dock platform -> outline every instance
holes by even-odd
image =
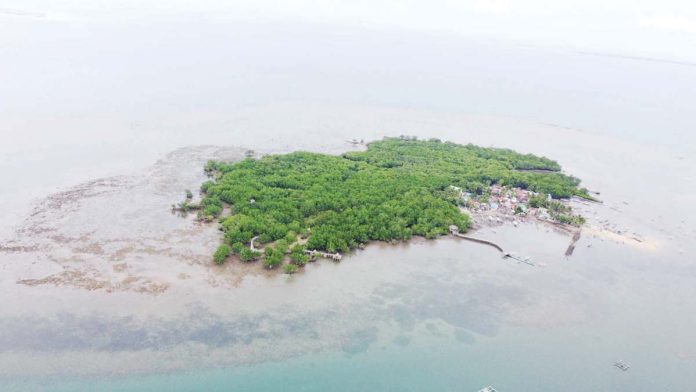
[[[630,369],[630,365],[626,364],[625,362],[620,360],[614,363],[614,366],[623,371],[627,371]]]

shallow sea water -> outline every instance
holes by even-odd
[[[693,67],[476,43],[448,38],[433,48],[429,39],[388,34],[361,48],[362,37],[298,31],[280,42],[254,33],[230,42],[217,35],[221,26],[196,27],[210,40],[187,49],[200,55],[189,67],[165,69],[160,79],[139,77],[114,86],[110,99],[91,100],[101,85],[89,85],[92,77],[108,84],[135,70],[103,65],[112,57],[85,59],[87,67],[106,72],[83,80],[67,66],[59,64],[51,85],[38,73],[36,84],[47,86],[37,109],[29,90],[0,111],[13,143],[0,146],[1,189],[7,208],[0,212],[0,389],[12,391],[318,390],[473,391],[492,384],[500,391],[628,391],[689,390],[696,382],[696,264],[692,256],[696,251],[696,169],[691,118],[685,109],[696,91]],[[571,257],[563,256],[571,238],[544,225],[528,224],[481,229],[474,234],[534,260],[534,267],[503,259],[491,248],[451,238],[394,245],[377,243],[347,256],[339,265],[322,260],[293,277],[263,271],[256,265],[211,266],[208,260],[220,237],[216,228],[170,213],[169,206],[203,181],[202,165],[209,158],[237,159],[249,148],[261,153],[307,150],[337,153],[356,148],[345,141],[353,138],[369,140],[402,134],[510,148],[552,157],[591,190],[599,191],[604,204],[576,205],[590,221]],[[101,43],[99,34],[89,37],[52,25],[36,31],[37,47],[74,58],[81,49],[63,45],[78,36],[88,48]],[[270,54],[286,53],[285,61],[260,73],[267,57],[234,59],[219,53],[227,42],[235,56],[260,43]],[[306,66],[317,53],[292,49],[333,47],[335,35],[342,37],[335,58],[312,73]],[[179,57],[165,48],[146,56],[139,66],[148,72]],[[167,80],[195,81],[208,71],[196,94]],[[18,89],[35,68],[20,73],[7,87]],[[120,38],[138,48],[139,28]],[[61,86],[75,82],[70,99],[61,100]],[[618,359],[633,365],[627,373],[612,367]],[[607,226],[621,236],[589,229]],[[359,64],[349,63],[350,53],[361,54]],[[430,54],[416,60],[414,46]],[[136,86],[145,94],[126,100]],[[543,66],[554,71],[544,76],[534,72]],[[45,38],[46,31],[54,33],[59,44]],[[234,79],[224,71],[233,62]],[[413,60],[392,64],[393,57]]]
[[[218,304],[223,314],[199,304],[185,320],[148,320],[142,326],[128,318],[108,316],[62,317],[48,325],[53,332],[48,333],[38,320],[16,326],[40,341],[37,346],[18,340],[10,350],[34,353],[20,372],[29,372],[30,361],[65,366],[41,381],[12,381],[5,385],[22,390],[290,390],[475,390],[479,385],[493,384],[503,390],[647,390],[660,387],[686,388],[695,381],[689,372],[696,346],[687,339],[694,322],[694,306],[681,296],[693,292],[692,276],[673,276],[650,267],[659,261],[622,245],[583,237],[573,258],[561,256],[569,238],[532,225],[483,230],[477,235],[495,238],[524,254],[533,254],[537,268],[503,259],[493,250],[460,240],[417,241],[407,245],[375,245],[340,264],[320,263],[290,280],[275,278],[251,288],[224,289],[230,296],[251,289],[261,296],[281,279],[285,296],[253,312],[238,312],[233,304]],[[311,354],[293,351],[291,345],[314,351],[312,340],[320,340],[325,347]],[[611,365],[620,358],[634,366],[629,372],[620,372]],[[4,322],[3,334],[19,334]],[[316,310],[302,309],[305,302],[315,302]],[[55,361],[62,351],[78,353]],[[87,357],[98,362],[80,369]],[[233,364],[244,356],[251,363]],[[277,358],[272,352],[284,352],[287,358]],[[3,341],[5,353],[11,343]],[[86,372],[79,377],[64,375]]]

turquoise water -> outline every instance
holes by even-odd
[[[623,391],[688,390],[696,379],[690,372],[691,364],[685,362],[663,365],[658,372],[650,367],[641,367],[649,364],[651,357],[632,363],[635,368],[624,373],[611,365],[613,359],[607,346],[599,347],[592,341],[574,331],[556,331],[536,337],[531,334],[498,338],[496,342],[480,341],[473,345],[459,342],[443,341],[405,346],[377,347],[356,355],[334,354],[329,353],[300,357],[287,361],[221,369],[213,369],[144,376],[114,377],[21,382],[5,384],[3,390],[39,391],[48,390],[61,392],[76,391],[103,391],[107,392],[148,391],[348,391],[370,390],[393,391],[475,391],[492,383],[499,391]],[[665,369],[672,369],[670,374],[663,373]],[[544,347],[537,345],[543,339]]]
[[[519,354],[529,347],[508,347],[504,352],[484,349],[485,343],[478,348],[453,342],[427,345],[427,346],[393,347],[382,349],[372,349],[368,352],[352,356],[340,354],[327,354],[297,358],[290,361],[235,368],[186,372],[177,374],[133,377],[122,379],[104,379],[68,380],[43,384],[31,383],[15,385],[27,390],[41,390],[48,389],[56,391],[95,390],[104,391],[191,391],[196,390],[219,391],[275,391],[282,390],[305,391],[345,391],[368,390],[401,391],[475,391],[491,383],[501,390],[532,391],[553,390],[582,391],[590,385],[584,379],[580,386],[573,387],[573,377],[560,379],[547,376],[551,373],[562,374],[573,370],[571,366],[561,363],[541,369],[523,363],[518,367]],[[611,379],[594,386],[631,385],[630,379],[618,374],[605,363]]]

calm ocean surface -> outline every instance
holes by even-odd
[[[584,54],[568,49],[548,49],[435,35],[382,31],[345,31],[298,25],[256,28],[218,24],[100,26],[34,22],[7,22],[19,38],[0,53],[1,102],[0,193],[7,208],[0,212],[0,240],[46,245],[40,234],[18,239],[16,231],[40,219],[59,223],[64,238],[89,238],[104,250],[90,254],[65,240],[48,251],[0,252],[0,296],[6,305],[0,312],[0,388],[4,391],[475,391],[491,384],[501,392],[691,390],[696,383],[696,225],[696,119],[691,108],[696,100],[696,66]],[[184,261],[187,254],[206,254],[215,243],[216,228],[201,229],[165,211],[185,187],[195,188],[201,179],[200,164],[208,156],[194,145],[242,146],[266,152],[304,149],[336,153],[353,148],[344,140],[408,134],[517,149],[553,157],[592,190],[600,191],[604,205],[580,206],[593,224],[610,224],[643,240],[624,243],[592,234],[583,235],[572,258],[563,256],[569,237],[532,224],[478,232],[534,260],[540,267],[516,264],[479,245],[447,239],[396,245],[374,244],[339,263],[317,263],[295,277],[257,275],[229,284],[231,273]],[[46,276],[64,268],[55,258],[88,263],[114,254],[119,244],[134,254],[123,259],[153,280],[159,268],[171,288],[161,295],[96,291],[49,285],[29,287],[15,283],[21,278]],[[74,209],[26,219],[47,195],[98,178],[132,174],[114,192],[83,199]],[[151,254],[136,239],[156,237],[170,232],[174,239],[151,239],[168,251],[188,247],[181,261]],[[619,359],[633,365],[627,373],[612,366]],[[190,245],[183,229],[200,236]]]

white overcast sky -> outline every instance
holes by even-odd
[[[32,13],[44,14],[43,19],[73,23],[138,23],[162,20],[215,20],[259,23],[278,22],[303,22],[345,27],[358,26],[363,28],[444,31],[471,37],[482,37],[534,44],[559,46],[629,55],[650,56],[689,61],[696,61],[696,1],[692,0],[423,0],[327,0],[323,1],[301,0],[169,0],[165,1],[157,0],[0,0],[0,29],[4,20],[33,19],[35,23],[40,17]],[[28,12],[20,16],[18,11]]]

